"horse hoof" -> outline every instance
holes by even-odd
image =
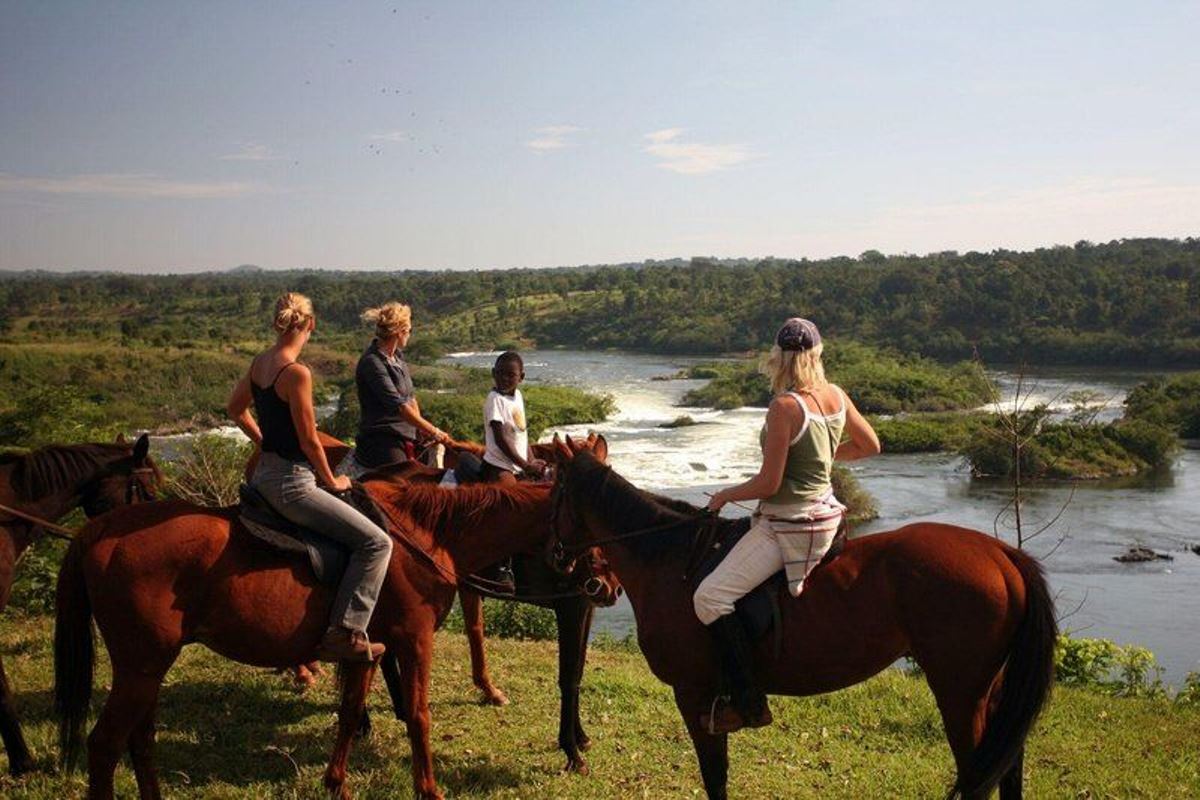
[[[569,757],[565,768],[564,772],[585,776],[590,775],[590,769],[586,761],[581,757]]]
[[[509,704],[507,696],[501,691],[497,689],[490,692],[485,692],[484,697],[484,703],[488,705],[503,707]]]

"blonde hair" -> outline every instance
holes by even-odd
[[[770,381],[772,393],[779,394],[788,391],[812,391],[825,386],[828,382],[825,375],[822,360],[823,344],[818,344],[814,347],[805,351],[784,350],[777,345],[773,346],[762,370]]]
[[[280,296],[276,302],[272,328],[279,334],[284,334],[294,330],[306,328],[314,318],[313,306],[309,298],[304,295],[294,292],[289,292]]]
[[[365,321],[374,323],[377,337],[385,339],[391,338],[406,330],[411,329],[411,310],[409,306],[399,302],[393,301],[376,308],[367,309],[360,317]]]

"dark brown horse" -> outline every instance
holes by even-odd
[[[119,505],[153,499],[162,477],[148,454],[149,438],[143,435],[134,445],[125,444],[123,437],[115,444],[97,443],[44,447],[26,454],[0,456],[0,504],[49,522],[55,522],[80,505],[89,516],[98,515]],[[7,606],[20,557],[41,532],[37,524],[0,510],[0,613]],[[16,715],[11,689],[0,662],[0,734],[8,754],[10,773],[22,774],[34,765]]]
[[[580,716],[580,688],[586,661],[588,640],[595,606],[612,606],[623,590],[598,550],[592,549],[583,553],[565,578],[551,567],[544,552],[518,554],[514,558],[514,570],[518,576],[518,595],[510,600],[551,609],[555,613],[559,659],[560,718],[558,742],[567,758],[566,770],[586,774],[589,768],[582,754],[591,746]],[[495,705],[505,705],[508,699],[492,680],[487,666],[482,593],[460,584],[458,592],[470,651],[473,682],[483,695],[485,702]],[[535,446],[537,457],[560,465],[571,459],[575,453],[587,450],[602,460],[607,456],[607,444],[602,437],[593,435],[585,439],[561,441],[557,436],[553,442]],[[440,483],[446,471],[416,463],[407,463],[368,474],[370,479],[392,481],[405,480],[414,483]],[[405,712],[399,694],[392,688],[399,685],[399,666],[393,657],[385,655],[382,662],[382,671],[392,696],[393,706],[398,719],[405,720]],[[362,731],[370,729],[369,717],[365,716]]]
[[[128,748],[143,799],[161,796],[152,755],[155,711],[163,678],[184,645],[197,641],[232,659],[259,666],[286,667],[311,660],[328,619],[333,589],[317,583],[308,564],[264,545],[236,524],[236,509],[208,509],[177,501],[121,509],[92,521],[72,543],[59,576],[55,641],[55,705],[60,718],[63,759],[71,764],[79,750],[92,687],[93,647],[91,627],[93,616],[107,647],[113,670],[112,689],[88,740],[89,798],[112,798],[114,770],[121,755]],[[389,570],[369,630],[371,640],[383,643],[400,660],[416,797],[441,798],[434,781],[429,736],[428,684],[434,630],[451,608],[458,579],[510,555],[546,543],[550,527],[549,485],[473,486],[451,490],[368,480],[364,485],[387,518],[395,543]],[[347,797],[346,765],[375,665],[345,664],[337,740],[323,783],[334,796]]]
[[[1037,561],[985,534],[949,525],[926,523],[850,540],[841,554],[811,574],[799,599],[780,589],[782,648],[776,656],[769,636],[756,647],[758,680],[770,694],[809,695],[833,691],[863,681],[908,654],[920,665],[937,702],[958,770],[951,797],[986,798],[998,784],[1002,800],[1020,798],[1024,742],[1051,688],[1056,627],[1053,604]],[[568,553],[600,543],[629,595],[636,619],[638,642],[654,675],[670,686],[697,753],[705,788],[710,798],[727,797],[727,735],[709,735],[698,722],[720,685],[713,643],[694,613],[691,587],[679,578],[687,571],[702,517],[699,508],[683,514],[658,502],[585,453],[560,472],[555,492],[555,536]],[[749,524],[747,520],[721,520],[723,527]]]

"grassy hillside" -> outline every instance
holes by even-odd
[[[650,675],[640,655],[617,648],[592,649],[584,681],[582,716],[593,741],[590,776],[565,775],[554,743],[557,715],[555,648],[551,642],[490,641],[492,674],[513,702],[501,709],[477,705],[470,683],[465,639],[455,633],[438,635],[433,676],[433,746],[438,777],[449,798],[694,798],[701,786],[692,750],[667,689]],[[952,764],[932,697],[922,680],[892,671],[839,694],[805,699],[773,699],[776,722],[771,728],[733,736],[731,794],[739,798],[806,797],[839,798],[940,796],[952,779]],[[167,796],[182,798],[316,797],[331,741],[334,699],[328,678],[310,695],[294,695],[280,676],[230,663],[198,647],[189,647],[167,678],[158,720],[158,762]],[[1059,687],[1031,740],[1026,758],[1028,796],[1040,798],[1156,797],[1191,798],[1200,795],[1200,713],[1157,699],[1114,698],[1092,691]],[[42,617],[4,626],[0,646],[37,757],[48,770],[56,752],[50,712],[51,668],[50,619]],[[381,680],[371,700],[376,722],[374,735],[354,748],[349,785],[357,798],[410,797],[409,746],[403,726],[386,716]],[[56,800],[83,795],[84,779],[46,771],[18,781],[0,775],[0,794],[15,800]],[[132,773],[124,764],[118,771],[118,796],[135,795]],[[105,667],[97,679],[99,697],[108,679]]]

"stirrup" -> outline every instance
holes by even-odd
[[[728,695],[715,695],[710,705],[710,710],[708,716],[707,734],[714,736],[717,735],[714,725],[718,704],[723,700],[728,704],[732,704],[732,697]]]

